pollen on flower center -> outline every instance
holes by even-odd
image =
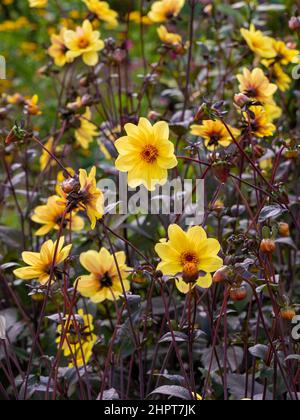
[[[141,158],[146,162],[151,164],[155,162],[157,160],[158,156],[159,155],[158,150],[155,146],[151,145],[147,145],[143,150],[141,154]]]
[[[78,41],[78,46],[80,49],[84,49],[88,47],[90,44],[89,40],[85,38],[80,38]]]
[[[188,264],[196,265],[198,266],[199,264],[199,260],[196,254],[191,251],[192,252],[187,251],[189,252],[184,252],[181,256],[181,261],[184,266],[185,266]]]

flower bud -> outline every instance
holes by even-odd
[[[280,223],[279,224],[279,232],[281,236],[285,237],[289,237],[290,235],[290,231],[289,224],[287,223],[282,222]]]
[[[286,308],[282,308],[280,314],[282,319],[289,321],[293,320],[293,319],[296,315],[296,314],[295,310],[291,307],[284,307]]]
[[[228,280],[229,276],[230,270],[228,266],[224,266],[216,272],[213,277],[213,282],[216,283],[220,283],[225,281]]]
[[[276,250],[276,244],[274,240],[272,239],[263,239],[261,243],[260,248],[261,252],[268,254],[273,254]]]
[[[247,296],[247,290],[245,286],[240,286],[242,287],[234,287],[230,289],[230,298],[235,302],[237,302],[245,300]]]
[[[67,179],[61,183],[61,187],[62,189],[65,194],[69,194],[73,192],[78,192],[80,188],[80,184],[77,178],[69,178]]]
[[[297,31],[300,27],[300,21],[299,17],[295,17],[295,16],[291,18],[289,22],[289,28],[293,31]]]
[[[247,104],[252,101],[250,99],[246,94],[241,93],[234,95],[234,102],[241,108],[242,108]]]

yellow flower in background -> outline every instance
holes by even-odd
[[[94,137],[97,137],[98,133],[97,127],[92,123],[90,122],[92,115],[90,108],[87,108],[85,113],[79,118],[80,123],[80,127],[79,128],[75,130],[75,137],[77,141],[78,144],[84,149],[88,149],[90,144],[93,140]]]
[[[50,154],[45,150],[43,149],[40,159],[40,165],[41,171],[44,171],[45,169],[56,165],[56,161],[55,160],[51,158]],[[52,137],[51,136],[44,146],[45,148],[55,155],[57,149],[58,152],[59,151],[61,150],[61,147],[54,148],[54,138]]]
[[[68,202],[63,203],[62,198],[58,196],[52,196],[48,198],[46,205],[39,206],[34,209],[33,215],[30,219],[35,223],[43,225],[35,234],[37,236],[43,236],[47,234],[52,230],[59,230],[64,217],[64,222],[63,226],[75,232],[80,231],[84,228],[84,220],[80,217],[76,215],[76,211],[74,211],[65,215],[65,210]]]
[[[251,123],[252,134],[260,138],[272,136],[276,130],[276,126],[272,122],[272,120],[270,116],[262,106],[254,106],[249,108],[251,112],[250,125]],[[246,121],[248,124],[248,117],[246,113],[243,113]]]
[[[240,84],[239,86],[240,92],[245,94],[250,98],[257,101],[261,102],[262,104],[272,102],[273,100],[273,96],[278,88],[275,84],[270,83],[268,79],[260,68],[255,68],[252,72],[245,68],[244,67],[243,74],[236,75]]]
[[[281,117],[283,112],[281,108],[274,103],[269,103],[264,105],[264,108],[271,122],[280,118]]]
[[[47,7],[48,3],[48,0],[29,0],[29,6],[32,8],[43,8]]]
[[[85,20],[82,27],[77,27],[76,31],[70,30],[66,30],[64,34],[64,41],[66,46],[69,50],[66,54],[68,60],[73,60],[78,57],[82,56],[83,61],[86,65],[91,66],[95,66],[98,62],[99,58],[97,53],[104,48],[104,42],[100,38],[100,32],[94,31],[91,23],[87,20]]]
[[[38,105],[39,98],[38,95],[35,95],[31,98],[27,98],[25,101],[25,106],[26,112],[30,115],[34,116],[41,115],[42,113]]]
[[[291,63],[297,63],[298,61],[298,57],[300,53],[300,51],[292,48],[288,48],[286,44],[282,41],[274,41],[273,46],[276,53],[276,58],[274,61],[278,62],[282,65],[287,65]]]
[[[264,171],[268,171],[272,169],[273,167],[274,162],[274,157],[264,156],[259,160],[259,165],[260,169]]]
[[[155,190],[156,185],[163,185],[167,182],[168,170],[176,167],[178,163],[174,151],[174,146],[169,139],[169,125],[165,122],[158,122],[153,126],[146,118],[141,118],[138,125],[130,124],[125,124],[125,130],[128,135],[119,139],[114,143],[119,154],[115,164],[117,169],[122,172],[128,172],[128,185],[133,188],[143,185],[150,191]]]
[[[51,41],[52,45],[50,46],[48,50],[48,54],[53,58],[56,65],[60,67],[63,67],[68,61],[67,57],[67,53],[68,49],[65,44],[64,37],[66,30],[64,27],[60,32],[59,34],[52,34],[51,37]]]
[[[155,1],[152,6],[151,10],[148,15],[150,19],[154,22],[158,23],[167,21],[174,18],[178,16],[184,6],[185,2],[185,0],[163,0],[159,1]]]
[[[142,16],[140,12],[141,11],[133,11],[129,13],[129,21],[139,24],[143,23],[145,25],[150,25],[153,23],[151,19],[147,16]]]
[[[54,265],[55,269],[68,258],[72,247],[72,244],[64,247],[64,237],[61,237],[58,243],[51,240],[44,243],[41,248],[40,253],[32,252],[23,252],[22,257],[23,261],[29,266],[22,268],[14,270],[14,275],[18,278],[25,280],[30,280],[37,279],[39,283],[44,285],[48,282],[50,278],[50,274],[52,265]],[[57,249],[56,257],[54,260],[55,254],[56,247]]]
[[[173,224],[169,227],[168,232],[169,240],[156,245],[155,250],[162,261],[157,268],[166,276],[178,276],[182,277],[176,280],[176,287],[183,293],[187,293],[197,285],[203,288],[209,288],[212,284],[212,277],[211,273],[215,272],[223,266],[223,261],[218,255],[221,249],[220,243],[216,239],[208,238],[204,229],[200,226],[196,226],[189,229],[187,233],[182,230],[178,225]],[[184,278],[189,279],[189,282],[185,281]]]
[[[110,28],[114,28],[118,26],[118,13],[110,8],[110,6],[108,2],[96,0],[83,0],[83,1],[89,10],[91,12],[97,16],[99,20],[101,20],[107,23]]]
[[[175,45],[182,43],[182,37],[178,34],[169,32],[165,26],[163,25],[161,25],[157,30],[159,37],[162,42],[166,44]]]
[[[231,136],[224,125],[219,121],[208,120],[204,120],[202,125],[191,125],[191,134],[201,137],[205,140],[205,145],[207,149],[213,151],[217,147],[228,147],[233,141]],[[232,133],[236,139],[240,136],[240,130],[239,130],[230,126],[229,127]]]
[[[13,31],[32,26],[28,20],[27,18],[22,16],[14,21],[8,20],[1,23],[0,24],[0,32]]]
[[[279,89],[284,92],[288,90],[289,89],[292,82],[292,80],[283,70],[280,64],[276,63],[272,68],[273,75],[275,79],[275,82]]]
[[[97,220],[102,218],[104,213],[104,197],[102,192],[97,188],[96,181],[96,167],[93,167],[88,176],[86,170],[82,169],[79,170],[79,175],[80,189],[79,193],[80,203],[80,207],[86,211],[91,223],[91,228],[94,229],[96,225]]]
[[[130,290],[130,284],[128,280],[129,272],[130,268],[126,264],[126,256],[124,252],[119,252],[115,253],[115,257],[109,253],[108,249],[102,248],[99,252],[95,251],[90,251],[80,254],[80,263],[90,274],[79,277],[77,281],[77,289],[82,296],[87,297],[94,303],[99,303],[108,300],[113,301],[119,299],[123,293],[122,282],[126,292]]]
[[[273,39],[264,35],[261,31],[257,30],[253,24],[251,24],[249,30],[242,28],[241,33],[243,37],[247,43],[249,47],[254,53],[263,58],[271,58],[275,57],[276,53],[273,47]]]
[[[79,367],[87,364],[92,356],[92,350],[97,341],[97,337],[94,333],[93,316],[89,314],[85,314],[83,310],[80,308],[75,316],[71,314],[65,317],[63,325],[58,325],[57,329],[58,337],[56,340],[57,347],[62,349],[65,357],[70,358],[69,367],[73,367],[75,366]]]

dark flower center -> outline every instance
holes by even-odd
[[[221,138],[221,135],[217,133],[213,133],[210,137],[209,146],[216,145],[217,145]]]
[[[101,285],[102,287],[106,287],[107,288],[112,287],[113,283],[112,279],[111,278],[108,273],[105,273],[103,277],[100,280]]]

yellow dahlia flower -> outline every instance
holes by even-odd
[[[135,188],[143,184],[147,189],[151,191],[155,190],[156,185],[163,185],[167,182],[168,170],[176,167],[178,163],[174,151],[174,146],[169,140],[169,125],[165,122],[158,122],[153,126],[146,118],[141,118],[138,125],[130,124],[126,124],[125,128],[127,136],[118,139],[115,143],[119,156],[116,162],[116,168],[122,172],[128,172],[128,183],[130,187]]]
[[[182,37],[178,34],[169,32],[165,26],[163,25],[161,25],[157,30],[159,37],[162,42],[166,44],[175,45],[182,43]]]
[[[100,32],[94,31],[91,23],[87,20],[85,20],[82,27],[77,27],[76,31],[70,30],[66,30],[64,34],[64,41],[66,46],[69,50],[66,54],[68,60],[73,60],[81,55],[85,64],[89,66],[95,66],[98,62],[98,52],[104,48],[104,42],[100,38]]]
[[[142,16],[140,12],[141,11],[133,11],[129,13],[129,20],[132,22],[139,24],[147,25],[151,25],[153,23],[149,17],[147,16]]]
[[[43,171],[47,168],[51,166],[55,166],[57,164],[55,160],[51,158],[50,154],[45,150],[43,148],[42,153],[40,159],[40,165],[41,171]],[[56,151],[59,152],[62,150],[61,146],[54,148],[54,138],[50,137],[48,141],[45,143],[44,147],[48,150],[53,154],[55,155]]]
[[[212,277],[211,273],[215,272],[223,266],[223,261],[218,255],[221,248],[220,244],[216,239],[208,238],[204,229],[200,226],[196,226],[189,229],[187,233],[182,230],[178,225],[173,224],[169,227],[168,232],[169,240],[156,245],[155,250],[162,261],[157,267],[165,276],[181,276],[176,281],[177,288],[183,293],[187,293],[197,285],[203,288],[209,288],[212,284]],[[192,279],[190,282],[184,281],[184,277]]]
[[[38,105],[39,98],[38,95],[35,95],[31,98],[27,98],[25,101],[25,108],[28,114],[31,115],[35,116],[37,115],[41,115],[42,113]]]
[[[256,67],[251,73],[248,69],[244,68],[243,73],[236,76],[240,84],[239,86],[240,92],[246,94],[250,98],[259,102],[264,103],[272,102],[274,95],[278,88],[275,84],[270,83],[268,78],[264,74],[262,70]]]
[[[64,237],[61,237],[58,243],[51,240],[49,240],[43,244],[39,253],[33,252],[23,252],[22,257],[23,261],[29,266],[17,269],[14,271],[14,275],[18,278],[25,280],[30,280],[37,279],[39,283],[44,285],[48,282],[50,278],[50,271],[53,264],[55,269],[68,258],[72,247],[72,245],[69,245],[63,248],[64,242]],[[56,258],[54,259],[56,247],[57,249]]]
[[[299,58],[300,51],[292,48],[288,48],[288,46],[282,41],[274,41],[273,46],[276,53],[276,57],[274,61],[278,62],[282,65],[287,65],[291,63],[296,63],[299,61],[298,56]]]
[[[123,294],[122,282],[123,285],[126,292],[130,290],[130,284],[128,280],[129,272],[130,268],[126,264],[126,257],[124,252],[116,252],[115,257],[111,255],[107,249],[101,248],[100,252],[90,251],[80,254],[80,263],[90,274],[79,277],[77,281],[77,289],[82,296],[87,297],[94,303],[99,303],[108,300],[113,301],[118,299]],[[118,265],[116,265],[115,258],[116,258]],[[119,274],[120,271],[122,283]]]
[[[272,120],[270,116],[262,106],[250,106],[251,115],[250,124],[251,124],[252,134],[260,138],[272,136],[276,130],[276,126],[272,122]],[[248,116],[244,112],[244,118],[248,123]]]
[[[261,31],[257,30],[253,24],[251,24],[249,30],[241,29],[241,33],[243,37],[247,43],[249,47],[254,53],[263,58],[271,58],[275,57],[276,53],[273,47],[273,39],[264,35]]]
[[[48,233],[52,230],[59,230],[64,214],[67,204],[66,200],[64,205],[61,197],[57,196],[51,196],[47,201],[46,205],[39,206],[34,209],[33,215],[30,219],[35,223],[43,225],[35,234],[37,236],[42,236]],[[84,221],[81,217],[77,216],[75,210],[70,214],[69,212],[65,217],[64,226],[73,231],[81,231],[84,227]]]
[[[67,53],[68,49],[65,44],[65,40],[64,38],[66,30],[64,27],[60,32],[59,34],[52,34],[51,37],[51,41],[52,45],[50,46],[48,50],[48,54],[53,58],[56,65],[60,67],[62,67],[68,62]]]
[[[96,181],[96,167],[93,167],[89,174],[84,169],[80,169],[79,174],[80,190],[78,194],[80,200],[79,207],[86,211],[89,218],[91,222],[91,228],[94,229],[96,225],[97,220],[102,218],[104,213],[104,197],[102,192],[97,188]]]
[[[118,26],[118,13],[110,8],[110,6],[108,2],[96,0],[83,0],[83,1],[89,10],[91,12],[96,15],[98,19],[103,21],[107,23],[108,24],[110,28],[114,28]]]
[[[97,340],[97,336],[93,333],[94,329],[93,320],[93,316],[89,314],[85,314],[81,308],[75,316],[75,317],[71,314],[66,317],[63,325],[58,325],[57,329],[58,337],[56,340],[57,347],[62,349],[65,357],[70,358],[69,367],[80,366],[86,365],[89,361],[92,355],[92,350]]]
[[[88,149],[90,144],[93,140],[94,137],[97,137],[98,133],[97,128],[94,124],[90,122],[92,115],[90,108],[87,108],[85,113],[80,117],[80,126],[79,128],[75,130],[75,137],[77,141],[78,144],[84,149]]]
[[[167,21],[176,17],[177,17],[184,6],[185,2],[185,0],[163,0],[159,1],[155,1],[152,6],[151,10],[148,15],[150,19],[154,22],[158,23]]]
[[[275,79],[275,82],[279,89],[284,92],[288,90],[289,89],[292,82],[292,80],[283,70],[280,64],[276,63],[272,68],[273,75]]]
[[[48,0],[29,0],[29,6],[32,8],[43,8],[47,7],[48,3]]]
[[[191,134],[201,137],[205,140],[205,145],[207,149],[213,151],[217,147],[228,147],[232,142],[232,138],[228,132],[225,126],[219,121],[208,120],[204,120],[202,125],[191,125]],[[230,126],[231,131],[236,139],[240,136],[240,130],[234,128]]]

